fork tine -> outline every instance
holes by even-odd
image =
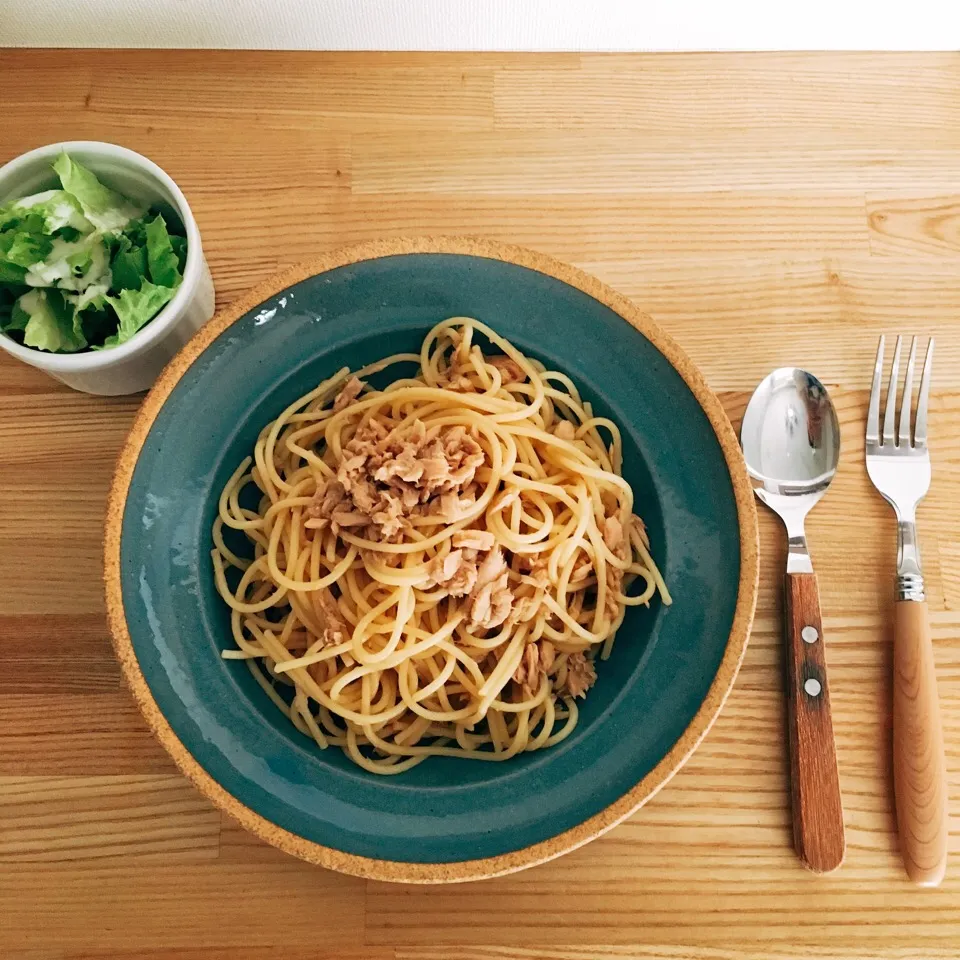
[[[928,404],[932,371],[932,361],[934,346],[934,338],[930,337],[923,366],[917,408],[915,432],[915,445],[919,448],[925,447],[927,440],[927,422]]]
[[[883,443],[893,443],[895,438],[895,412],[896,400],[899,377],[899,364],[902,341],[902,337],[898,335],[896,343],[886,400],[883,429]]]
[[[917,339],[915,335],[912,339],[906,371],[899,419],[898,446],[910,447],[911,443],[911,432],[913,375],[917,348]]]
[[[880,427],[879,414],[882,372],[884,353],[885,337],[881,334],[876,358],[868,409],[866,435],[866,441],[879,443],[880,437]]]

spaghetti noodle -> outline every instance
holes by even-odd
[[[363,769],[382,774],[399,773],[435,754],[498,761],[553,745],[568,736],[578,721],[577,704],[595,680],[594,660],[608,657],[627,607],[671,598],[650,554],[645,528],[633,511],[633,491],[621,475],[622,445],[617,424],[594,413],[565,374],[547,369],[476,320],[454,317],[433,327],[418,354],[397,354],[350,374],[346,367],[292,404],[261,431],[252,455],[241,463],[221,493],[212,555],[217,588],[230,608],[235,647],[222,652],[227,659],[243,659],[276,706],[321,747],[336,744]],[[398,376],[381,391],[365,381],[397,364],[417,366],[413,376]],[[252,558],[228,546],[224,528],[241,531],[252,546]]]

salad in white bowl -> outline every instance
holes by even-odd
[[[179,223],[156,208],[149,208],[111,189],[68,153],[61,153],[52,164],[61,186],[0,204],[0,330],[16,342],[33,349],[57,353],[105,350],[125,343],[144,327],[172,298],[182,282],[187,258],[187,240]]]

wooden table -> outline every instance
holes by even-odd
[[[282,265],[352,241],[398,234],[477,234],[529,245],[591,270],[641,304],[687,349],[737,420],[753,385],[777,364],[803,364],[824,379],[840,408],[844,452],[835,487],[811,516],[808,531],[821,582],[848,847],[841,872],[821,880],[803,871],[791,849],[782,722],[779,587],[784,544],[774,518],[762,512],[762,588],[754,637],[729,704],[697,754],[666,788],[626,824],[575,854],[509,878],[445,888],[416,888],[365,882],[304,865],[256,841],[218,813],[182,778],[147,731],[119,676],[106,634],[100,577],[101,526],[111,464],[139,401],[79,395],[4,357],[0,369],[0,957],[119,957],[323,960],[593,960],[597,958],[956,958],[960,953],[960,835],[954,827],[947,881],[936,891],[908,885],[897,854],[890,778],[890,617],[895,556],[895,521],[863,474],[862,436],[869,371],[880,332],[919,332],[939,338],[931,416],[935,482],[920,514],[955,818],[960,811],[960,242],[960,58],[954,55],[556,56],[0,51],[0,162],[47,141],[87,138],[119,142],[151,156],[182,184],[199,222],[222,305]]]

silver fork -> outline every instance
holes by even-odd
[[[899,421],[895,424],[902,339],[897,336],[881,432],[880,407],[885,338],[881,336],[875,365],[866,426],[866,468],[871,481],[896,512],[898,535],[898,558],[894,634],[893,739],[894,783],[901,851],[908,876],[923,886],[937,886],[945,874],[948,830],[945,759],[933,654],[916,526],[916,508],[930,487],[931,467],[927,439],[927,422],[934,339],[929,339],[920,382],[915,423],[911,424],[913,380],[918,338],[912,339],[904,382]]]

